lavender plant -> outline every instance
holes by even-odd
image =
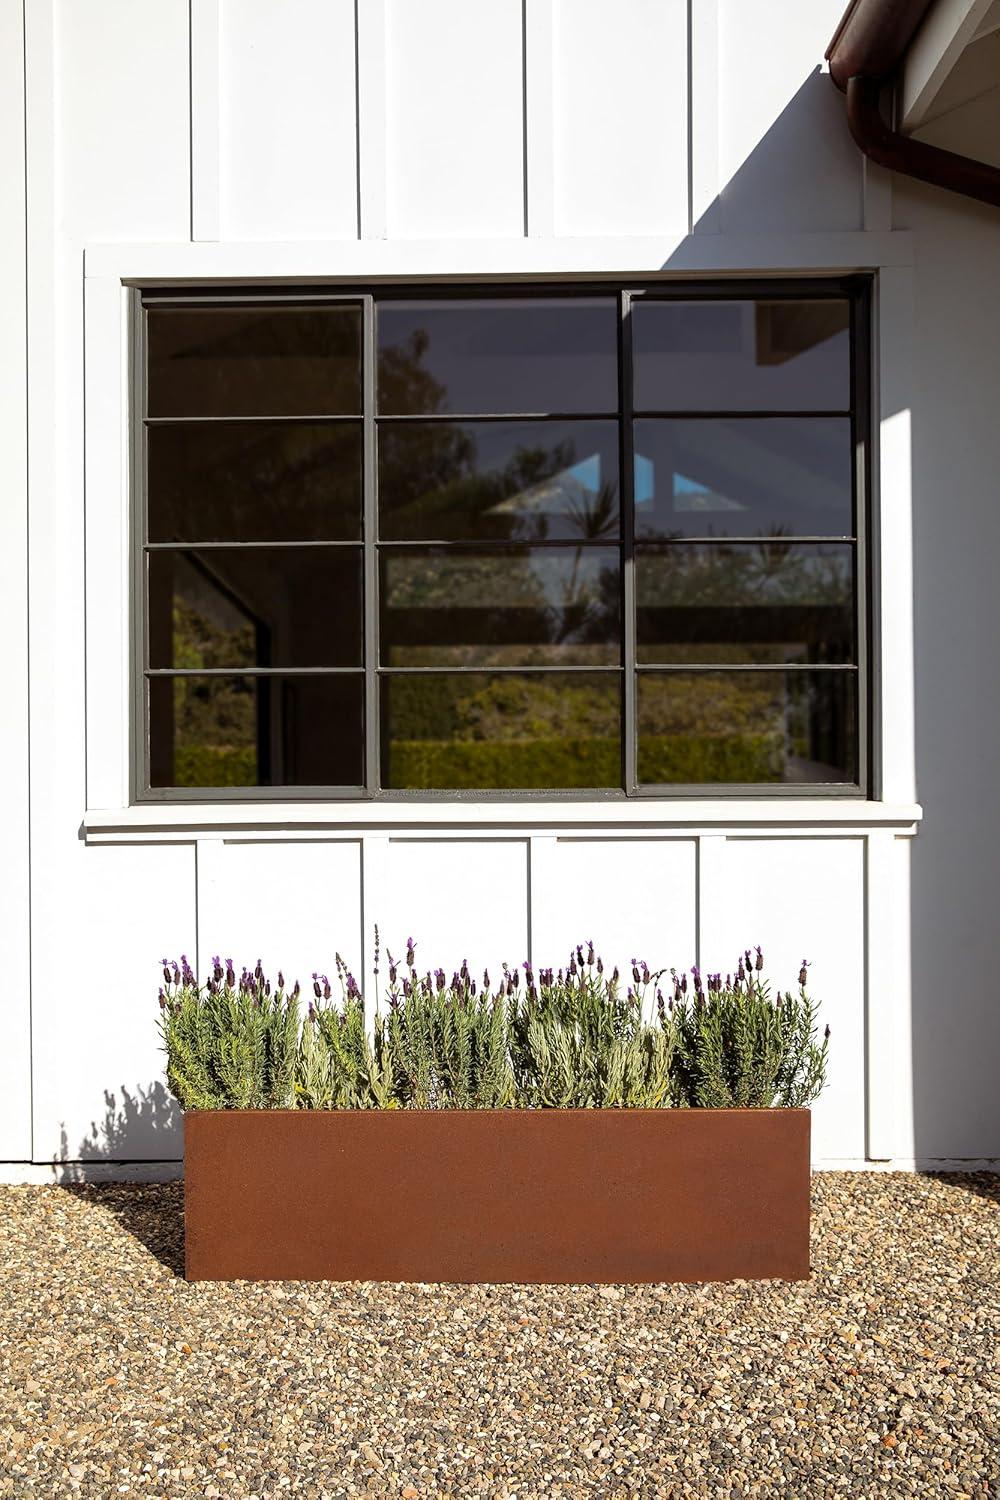
[[[185,1109],[268,1109],[293,1105],[299,1036],[298,985],[286,994],[284,978],[280,973],[275,988],[265,976],[259,960],[254,970],[244,969],[237,980],[232,960],[213,959],[212,976],[200,987],[185,955],[179,962],[162,960],[164,984],[160,991],[160,1029],[167,1055],[168,1086]]]
[[[608,976],[591,940],[576,947],[565,969],[542,968],[537,971],[525,963],[524,990],[520,993],[517,973],[507,979],[512,989],[509,1017],[512,1056],[519,1097],[527,1107],[628,1108],[667,1107],[675,1101],[671,1065],[674,1042],[673,1032],[658,1013],[651,1022],[644,1019],[646,996],[655,979],[645,962],[632,960],[633,985],[622,995],[618,969]]]
[[[381,1077],[392,1082],[393,1095],[403,1108],[506,1108],[518,1104],[509,1045],[505,984],[493,992],[487,971],[479,988],[465,960],[449,981],[444,969],[417,973],[414,940],[408,937],[404,964],[387,953],[389,979],[388,1012],[375,1020],[375,1060]]]
[[[673,995],[667,1004],[646,962],[632,960],[632,984],[622,985],[617,968],[608,975],[591,941],[577,946],[564,969],[504,966],[496,986],[486,971],[478,985],[465,961],[449,980],[442,968],[419,974],[414,939],[407,939],[405,961],[388,958],[388,1002],[368,1023],[362,989],[337,954],[335,989],[326,975],[313,974],[313,995],[300,1022],[298,982],[289,990],[280,971],[273,987],[259,963],[237,976],[231,960],[214,959],[210,978],[200,986],[186,958],[164,963],[160,1021],[170,1088],[185,1109],[587,1108],[736,1107],[802,1106],[816,1097],[825,1082],[829,1030],[817,1041],[815,1005],[806,992],[807,964],[801,966],[798,994],[769,995],[760,948],[742,955],[734,976],[673,975]]]
[[[335,1000],[328,976],[313,973],[313,995],[302,1030],[296,1081],[296,1097],[300,1107],[316,1109],[398,1108],[394,1077],[383,1056],[374,1052],[367,1032],[364,1002],[360,988],[339,954],[334,957],[340,993],[339,1003]]]
[[[806,991],[808,964],[804,959],[798,977],[798,994],[778,992],[773,999],[763,973],[763,953],[759,947],[741,955],[734,975],[709,974],[704,982],[698,968],[680,976],[672,969],[673,993],[665,1012],[676,1034],[675,1073],[679,1105],[706,1108],[803,1107],[816,1098],[824,1086],[828,1059],[829,1026],[818,1041],[816,1027],[817,1007]]]

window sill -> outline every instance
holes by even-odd
[[[649,836],[727,831],[799,835],[861,832],[882,828],[903,836],[915,834],[923,813],[919,804],[896,804],[845,798],[782,798],[747,800],[706,799],[585,801],[392,801],[333,803],[140,804],[126,808],[88,810],[82,819],[81,836],[87,843],[188,842],[201,838],[259,839],[357,837],[365,833],[441,832],[460,836],[595,833],[608,828],[627,836],[633,831]]]

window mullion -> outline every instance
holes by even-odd
[[[377,474],[376,426],[375,421],[376,375],[375,311],[373,295],[363,297],[362,373],[363,385],[363,526],[364,582],[365,758],[365,785],[368,796],[376,796],[380,787],[380,724],[379,683],[377,671],[379,644],[378,639]]]
[[[632,408],[631,294],[626,290],[621,293],[619,325],[620,420],[621,516],[623,640],[623,724],[624,786],[627,795],[635,795],[637,782],[636,645],[634,526],[634,454]]]

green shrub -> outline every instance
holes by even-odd
[[[763,957],[759,946],[754,958],[748,949],[739,961],[735,975],[709,975],[704,985],[697,969],[692,971],[693,985],[689,988],[686,976],[674,976],[674,994],[668,1006],[676,1037],[675,1064],[679,1104],[700,1108],[801,1107],[815,1099],[824,1087],[827,1062],[829,1026],[820,1042],[816,1040],[816,1006],[806,993],[807,965],[804,960],[800,971],[798,995],[778,993],[772,1001],[768,984],[762,977]]]
[[[281,974],[274,990],[258,962],[254,971],[244,969],[238,981],[230,959],[224,967],[217,957],[213,962],[213,975],[203,987],[199,986],[185,956],[179,964],[162,961],[166,988],[160,992],[160,1026],[167,1054],[167,1084],[185,1109],[263,1109],[291,1107],[295,1101],[295,1081],[299,1044],[298,984],[287,994]]]
[[[273,989],[259,964],[237,977],[231,961],[214,960],[212,976],[200,987],[186,960],[164,966],[160,1027],[166,1051],[168,1084],[184,1109],[304,1108],[335,1109],[764,1107],[808,1104],[826,1080],[827,1038],[816,1041],[816,1007],[806,994],[804,964],[797,995],[779,994],[773,1002],[761,974],[762,958],[745,954],[734,977],[709,976],[706,989],[697,970],[674,980],[674,995],[667,1003],[646,963],[632,960],[632,982],[623,993],[617,969],[608,976],[591,943],[578,945],[563,970],[504,967],[496,986],[486,972],[479,986],[465,961],[449,980],[442,968],[419,974],[412,938],[402,963],[388,955],[388,1002],[368,1022],[360,986],[337,956],[338,996],[325,975],[313,974],[313,998],[300,1021],[298,984],[288,993],[281,973]]]

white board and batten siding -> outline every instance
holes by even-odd
[[[16,149],[0,158],[16,223],[1,228],[1,382],[27,398],[28,500],[0,511],[1,534],[21,563],[18,584],[0,600],[12,664],[7,711],[31,733],[2,744],[11,856],[0,877],[23,893],[30,859],[30,900],[4,905],[17,982],[0,1017],[0,1160],[11,1163],[134,1162],[151,1174],[179,1155],[177,1120],[163,1092],[154,1003],[161,955],[262,960],[305,983],[338,952],[372,986],[374,923],[391,947],[414,935],[430,963],[561,962],[571,943],[593,936],[608,962],[730,968],[743,947],[760,941],[776,983],[792,985],[805,955],[831,1031],[831,1085],[814,1113],[817,1164],[985,1155],[976,1130],[915,1144],[910,1057],[908,878],[915,809],[906,352],[914,236],[891,230],[881,185],[866,180],[820,64],[842,0],[504,0],[285,0],[36,0],[25,11],[23,116],[18,115],[21,5],[0,0],[1,66],[12,73],[0,107],[26,122],[27,189]],[[879,419],[896,425],[882,463],[884,599],[900,602],[881,623],[883,802],[412,804],[401,807],[128,808],[128,467],[126,282],[444,276],[837,272],[880,271]],[[0,407],[10,452],[21,452],[17,408]]]

